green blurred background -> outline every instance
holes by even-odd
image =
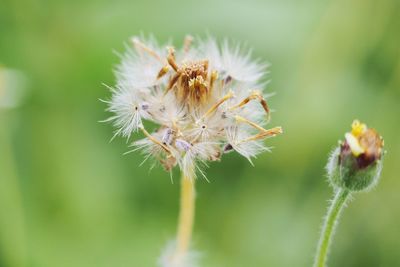
[[[400,199],[399,186],[400,138],[400,2],[396,0],[307,0],[231,1],[227,0],[173,1],[84,0],[80,1],[54,0],[0,0],[0,65],[9,69],[17,70],[26,95],[17,108],[0,108],[0,267],[102,267],[153,267],[167,241],[174,237],[178,206],[179,183],[171,184],[169,176],[160,167],[149,172],[149,163],[139,168],[142,158],[139,153],[122,156],[128,150],[125,139],[119,138],[110,143],[113,127],[97,122],[109,116],[99,98],[106,99],[111,95],[101,83],[114,84],[112,69],[119,60],[113,51],[124,52],[123,43],[135,34],[152,33],[163,43],[171,37],[176,45],[180,45],[185,34],[210,34],[243,42],[254,48],[254,56],[272,62],[269,90],[278,94],[269,101],[275,111],[271,126],[283,125],[285,134],[267,142],[275,149],[260,156],[253,167],[241,156],[230,154],[207,170],[211,184],[201,179],[198,183],[197,214],[194,238],[195,247],[203,253],[202,267],[311,266],[322,219],[332,192],[324,176],[324,166],[329,152],[349,128],[353,118],[359,118],[378,130],[384,137],[388,152],[381,181],[378,187],[368,194],[359,194],[344,212],[331,254],[330,266],[400,267]]]

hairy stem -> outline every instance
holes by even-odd
[[[178,261],[186,255],[189,248],[191,239],[194,221],[195,209],[195,182],[193,178],[186,175],[182,172],[181,185],[181,189],[180,210],[178,226],[177,233],[176,245],[176,249],[173,258],[174,261]]]
[[[349,191],[345,189],[339,189],[335,194],[334,198],[331,203],[331,206],[329,207],[327,215],[324,222],[320,238],[314,263],[314,267],[326,267],[327,256],[336,225],[340,214],[346,202],[350,195]]]

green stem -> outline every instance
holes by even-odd
[[[314,267],[325,267],[330,244],[332,239],[335,228],[341,211],[350,195],[349,191],[345,189],[338,189],[332,202],[329,208],[328,213],[325,219],[320,238],[318,246],[317,252],[314,263]]]

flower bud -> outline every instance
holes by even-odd
[[[345,134],[345,140],[340,142],[338,147],[335,149],[330,158],[327,167],[328,175],[331,183],[335,187],[343,188],[352,191],[365,191],[373,187],[378,182],[383,164],[383,156],[384,152],[383,148],[384,144],[382,137],[372,128],[368,128],[365,124],[361,123],[357,120],[353,122],[351,132]]]

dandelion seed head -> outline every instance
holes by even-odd
[[[270,110],[263,92],[266,65],[253,60],[250,52],[245,52],[242,46],[233,46],[225,41],[221,47],[211,36],[204,40],[197,40],[190,37],[186,38],[182,48],[178,49],[170,45],[159,46],[153,38],[134,37],[122,58],[122,62],[116,69],[116,86],[112,90],[112,96],[107,110],[114,114],[110,119],[116,128],[116,135],[130,137],[132,133],[140,131],[145,135],[144,139],[134,142],[132,146],[143,151],[146,158],[151,157],[157,160],[169,171],[176,166],[194,177],[200,165],[205,165],[210,161],[221,160],[221,155],[230,151],[235,151],[250,160],[258,154],[268,149],[263,145],[263,140],[281,132],[280,127],[269,129],[264,128],[270,118]],[[149,121],[156,125],[153,133],[146,131],[143,121]]]

